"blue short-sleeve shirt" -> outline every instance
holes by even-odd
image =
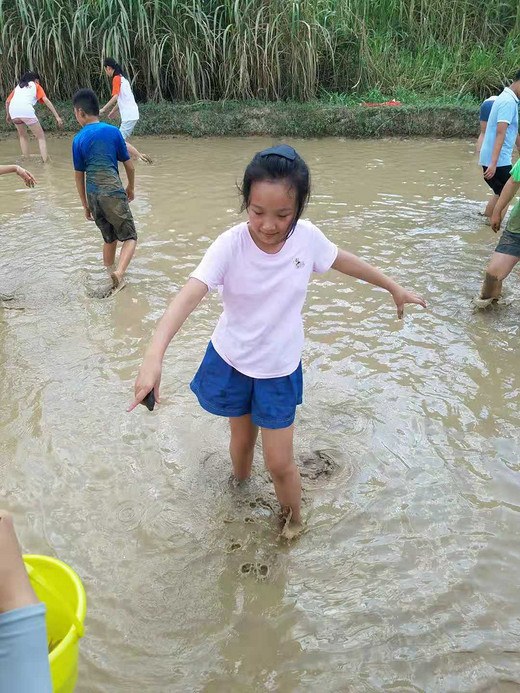
[[[125,191],[119,176],[118,161],[124,162],[130,159],[125,141],[117,127],[101,122],[86,124],[74,138],[72,147],[74,170],[86,172],[86,192],[92,194],[114,196],[125,196]]]
[[[492,96],[483,101],[480,107],[479,118],[480,121],[487,122],[494,102],[498,97],[496,96]]]
[[[497,126],[498,122],[504,122],[508,124],[505,137],[497,163],[497,167],[511,165],[512,161],[512,153],[518,133],[518,104],[519,100],[515,93],[509,88],[505,88],[504,90],[493,103],[489,116],[488,122],[480,153],[479,164],[483,166],[490,166],[492,159],[493,148],[495,143]]]

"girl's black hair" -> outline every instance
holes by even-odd
[[[303,211],[309,200],[310,194],[310,172],[305,162],[292,147],[285,145],[280,145],[257,153],[245,170],[242,184],[240,191],[242,198],[242,210],[247,209],[250,201],[252,183],[266,180],[277,181],[286,181],[296,194],[296,211],[288,231],[287,238],[292,234]]]
[[[110,67],[114,69],[114,75],[120,75],[124,77],[126,77],[126,75],[123,70],[121,66],[116,62],[114,58],[110,57],[107,57],[104,61],[104,67]]]
[[[22,88],[26,87],[31,81],[39,80],[40,78],[38,73],[33,71],[28,71],[24,73],[23,73],[21,77],[19,82],[19,86]]]

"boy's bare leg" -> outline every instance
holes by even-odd
[[[503,280],[508,276],[516,264],[519,262],[520,258],[507,254],[494,252],[486,270],[485,276],[481,291],[480,299],[490,299],[499,298],[501,294]]]
[[[229,418],[231,433],[229,449],[233,467],[233,471],[235,478],[239,481],[244,481],[250,477],[253,462],[254,450],[259,428],[251,421],[251,416],[248,414],[243,416]]]
[[[263,453],[266,467],[271,475],[278,500],[283,510],[288,509],[292,514],[291,523],[297,525],[301,525],[301,484],[299,471],[294,461],[293,448],[293,425],[282,429],[274,429],[262,428],[262,435]]]
[[[150,164],[152,163],[152,159],[148,155],[140,153],[136,148],[127,141],[126,142],[127,149],[130,156],[135,159],[138,159]]]
[[[103,248],[103,263],[105,268],[109,269],[114,265],[117,248],[117,241],[110,243],[104,243]]]
[[[25,567],[13,524],[12,517],[4,510],[0,510],[0,613],[39,603],[39,601],[30,583]]]
[[[35,136],[37,138],[41,156],[44,163],[47,162],[48,157],[47,152],[47,148],[45,136],[42,126],[38,122],[37,124],[29,126],[31,130]]]
[[[114,287],[117,287],[121,282],[133,256],[136,248],[137,242],[136,240],[131,239],[123,242],[122,248],[120,254],[117,268],[111,275],[114,282]]]
[[[23,124],[14,124],[18,132],[20,144],[22,152],[23,157],[29,157],[30,153],[29,145],[29,141],[27,131],[27,127]]]

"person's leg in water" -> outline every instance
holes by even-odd
[[[301,532],[302,527],[301,516],[301,483],[299,470],[294,460],[293,447],[294,424],[285,428],[276,429],[262,428],[262,440],[264,460],[267,469],[270,473],[282,511],[289,519],[283,533],[289,538]]]
[[[493,194],[486,206],[484,213],[479,212],[479,214],[486,217],[491,218],[495,206],[499,198],[499,195],[495,194]]]
[[[0,510],[0,671],[4,672],[0,678],[0,693],[52,693],[52,688],[48,655],[48,646],[45,619],[45,605],[40,603],[30,583],[25,567],[11,517],[5,510]]]
[[[232,460],[234,476],[237,481],[246,481],[251,475],[254,453],[254,449],[258,434],[259,429],[251,420],[251,415],[247,414],[243,416],[229,418],[231,433],[229,449],[230,455]]]
[[[45,163],[48,159],[47,148],[45,135],[42,127],[40,123],[38,123],[29,126],[31,130],[37,139],[42,160]]]
[[[120,254],[117,268],[110,274],[113,281],[114,288],[117,288],[123,281],[124,275],[135,252],[137,241],[132,239],[123,242],[122,248]],[[115,257],[115,250],[114,255]]]
[[[502,282],[511,272],[520,259],[519,257],[502,253],[494,252],[488,265],[482,287],[480,298],[481,300],[496,299],[500,297],[502,289]]]
[[[25,158],[30,156],[29,142],[27,130],[27,125],[19,123],[15,123],[16,128],[19,136],[19,140],[22,153],[22,156]]]

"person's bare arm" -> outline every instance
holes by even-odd
[[[6,121],[9,122],[11,121],[11,118],[9,112],[9,100],[6,100]]]
[[[126,189],[126,193],[130,202],[134,199],[135,168],[133,162],[129,159],[123,162],[126,172],[128,180],[128,184]]]
[[[166,349],[185,321],[202,300],[208,291],[207,285],[199,280],[192,277],[172,300],[158,324],[155,332],[147,349],[135,383],[134,391],[135,399],[126,411],[132,411],[153,389],[156,402],[160,402],[160,394],[159,390],[161,377],[162,363]]]
[[[115,104],[116,104],[118,99],[118,95],[116,94],[111,97],[111,98],[99,111],[100,115],[103,114],[110,108]]]
[[[476,150],[476,155],[480,154],[481,149],[483,141],[487,126],[487,121],[480,121],[480,133],[477,141]]]
[[[42,100],[43,102],[49,109],[55,118],[57,122],[59,128],[61,128],[63,124],[63,122],[61,118],[57,112],[51,101],[45,96]]]
[[[397,308],[398,318],[402,318],[404,313],[404,305],[407,303],[417,303],[426,309],[426,304],[423,298],[405,289],[378,269],[349,252],[340,249],[332,268],[337,270],[342,273],[367,282],[379,287],[386,289],[392,296]]]
[[[507,129],[509,124],[505,122],[498,122],[497,125],[495,141],[493,149],[491,163],[484,174],[484,178],[488,180],[492,178],[496,172],[496,167],[505,138]]]
[[[502,218],[502,213],[507,207],[517,192],[520,186],[520,182],[515,181],[511,176],[504,186],[497,202],[493,210],[490,222],[492,228],[495,233],[499,231],[500,229]]]
[[[119,109],[117,103],[108,114],[108,117],[112,119],[116,117],[118,115],[119,111]]]
[[[518,152],[520,153],[520,134],[518,134],[516,138],[516,147]]]
[[[85,183],[85,173],[81,171],[75,171],[75,180],[78,193],[85,211],[85,215],[88,220],[92,221],[94,220],[91,213],[88,202],[86,194]]]
[[[29,187],[33,187],[38,182],[31,173],[25,169],[20,166],[16,165],[0,165],[0,175],[14,173],[24,180],[25,184]]]

